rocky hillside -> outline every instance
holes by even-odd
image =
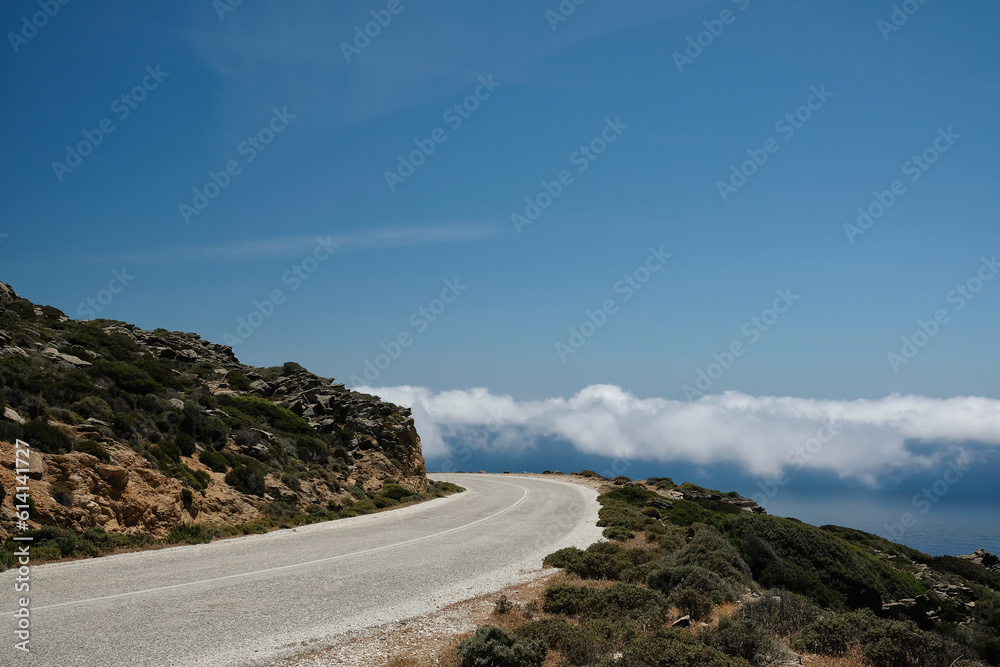
[[[0,286],[0,542],[15,531],[13,442],[19,438],[31,444],[31,528],[58,526],[79,533],[101,526],[106,532],[162,538],[180,524],[233,525],[268,517],[315,513],[350,515],[374,510],[428,489],[420,442],[409,410],[348,389],[290,362],[281,367],[257,368],[241,364],[230,347],[211,343],[190,332],[146,331],[129,324],[108,320],[78,321],[49,306],[38,306],[18,296],[9,285]]]

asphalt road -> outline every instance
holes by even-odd
[[[0,664],[60,666],[253,665],[334,644],[339,633],[423,614],[462,599],[492,591],[519,580],[527,570],[538,569],[545,554],[568,545],[584,546],[598,539],[596,492],[583,486],[544,479],[499,475],[440,475],[431,477],[455,482],[469,489],[464,493],[388,512],[212,543],[31,567],[30,578],[30,654],[14,649],[17,599],[15,569],[0,573]]]

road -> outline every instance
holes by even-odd
[[[467,488],[466,492],[393,511],[210,543],[31,567],[29,655],[15,649],[16,582],[17,571],[0,572],[0,664],[62,666],[254,665],[336,643],[338,633],[426,613],[460,600],[496,590],[520,579],[525,571],[539,568],[544,555],[564,546],[584,546],[598,539],[596,492],[580,485],[546,479],[501,475],[434,474],[431,478],[452,481]]]

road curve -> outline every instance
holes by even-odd
[[[427,613],[456,601],[498,589],[539,567],[545,554],[568,545],[584,546],[598,539],[596,491],[579,485],[547,479],[500,475],[431,474],[434,479],[452,481],[469,489],[463,493],[394,511],[210,543],[31,567],[29,654],[14,649],[15,610],[15,569],[0,573],[1,627],[0,664],[62,666],[254,665],[335,644],[339,633]]]

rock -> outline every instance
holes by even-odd
[[[180,399],[176,398],[170,398],[167,402],[173,407],[178,410],[183,410],[184,406],[184,402]]]
[[[55,361],[69,364],[76,367],[82,367],[91,366],[90,362],[83,360],[78,357],[72,355],[61,353],[57,350],[53,348],[47,348],[41,351],[46,357]]]
[[[9,420],[22,425],[27,423],[27,420],[22,417],[13,409],[9,407],[5,407],[4,412],[4,417]]]
[[[691,626],[691,619],[689,615],[684,615],[676,620],[670,625],[673,627],[678,627],[685,628]]]

